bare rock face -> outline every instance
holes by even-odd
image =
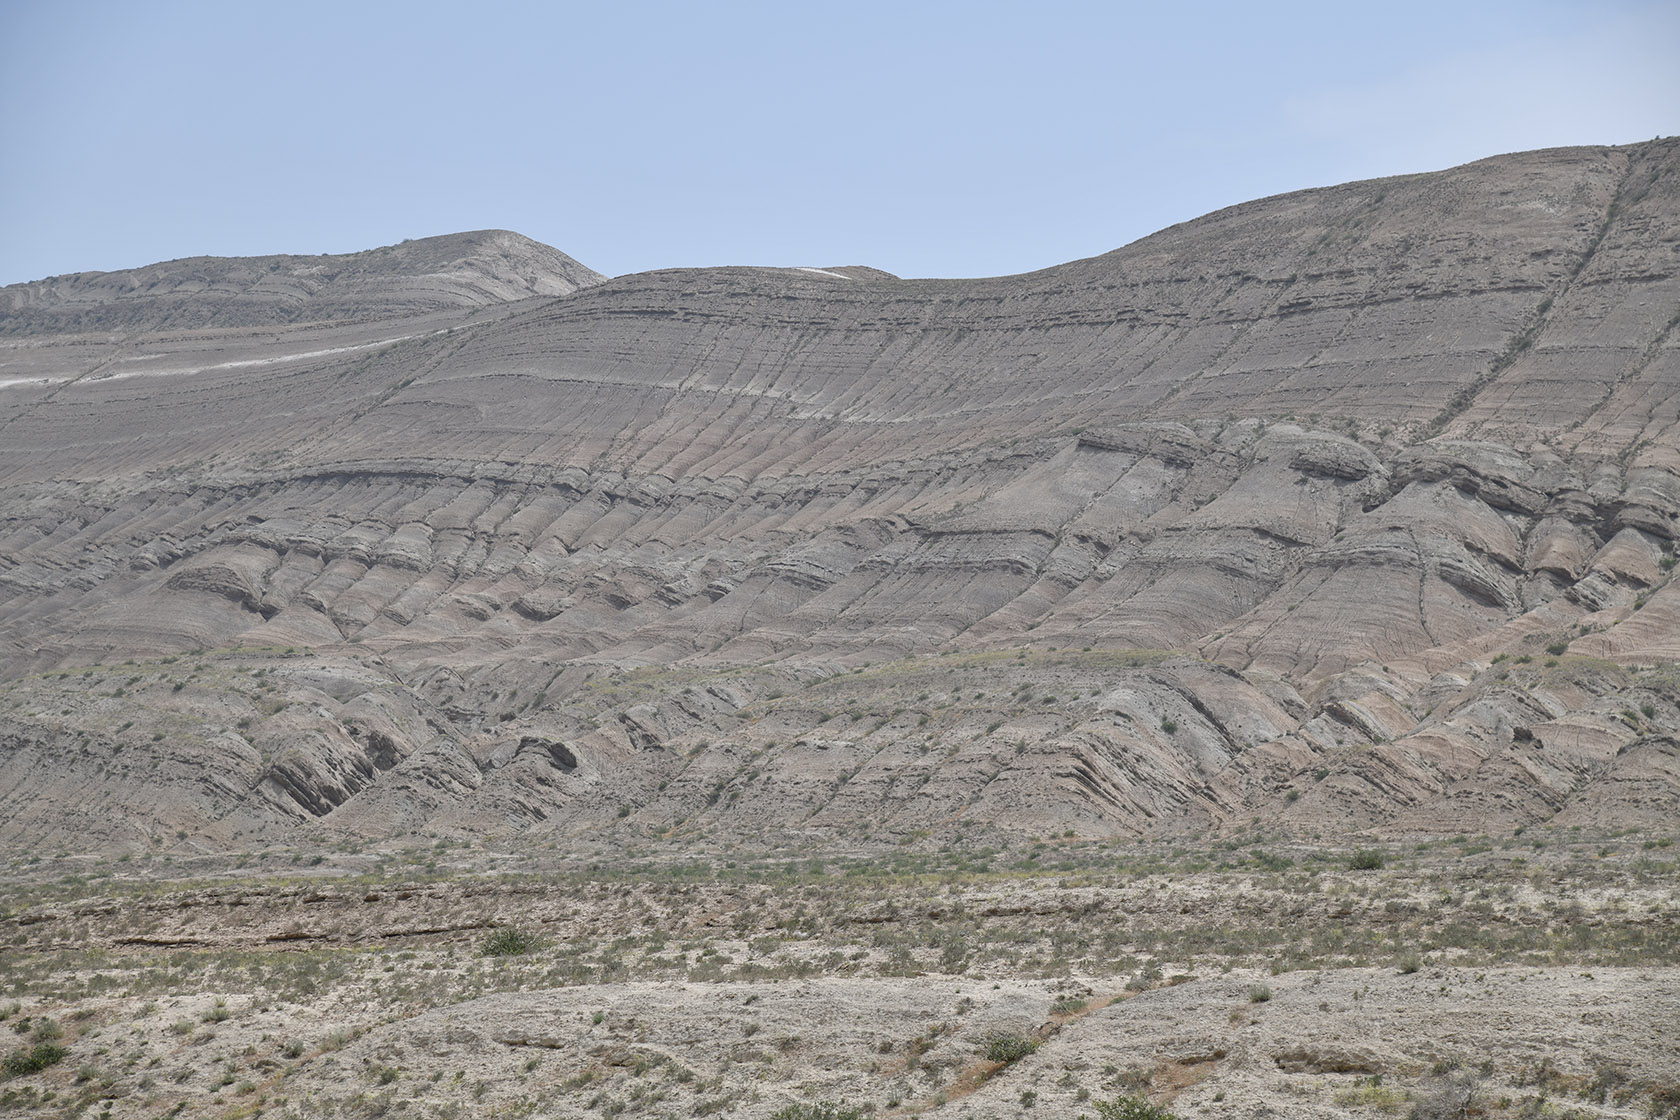
[[[469,833],[638,837],[665,842],[907,835],[976,827],[1086,835],[1222,834],[1263,822],[1302,833],[1478,831],[1544,822],[1645,829],[1679,809],[1680,594],[1671,583],[1680,491],[1680,142],[1504,155],[1454,170],[1278,196],[1213,214],[1105,255],[1018,277],[908,281],[866,267],[674,269],[604,280],[563,255],[507,233],[457,235],[344,257],[182,262],[0,290],[0,840],[112,846],[184,833],[212,845],[294,834]],[[69,789],[106,789],[93,827]]]

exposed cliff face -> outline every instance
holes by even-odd
[[[172,309],[132,296],[15,308],[0,325],[0,636],[6,665],[0,839],[106,843],[184,831],[218,842],[293,829],[594,832],[604,828],[681,840],[998,826],[1097,834],[1245,828],[1256,816],[1308,832],[1477,830],[1543,821],[1643,827],[1680,808],[1680,594],[1671,583],[1680,476],[1680,143],[1504,156],[1446,172],[1305,192],[1238,206],[1098,257],[1027,275],[976,281],[905,281],[863,268],[673,270],[600,281],[562,255],[508,235],[461,235],[378,272],[362,253],[354,277],[280,320],[265,288],[191,293],[178,263],[154,267]]]

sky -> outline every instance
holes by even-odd
[[[205,3],[170,0],[0,0],[0,284],[199,255],[350,252],[419,237],[484,228],[516,229],[610,275],[688,265],[872,265],[906,276],[999,276],[1094,255],[1224,206],[1290,190],[1447,167],[1504,152],[1565,145],[1630,143],[1680,132],[1680,3],[1630,0],[1353,3],[897,2],[475,3]]]

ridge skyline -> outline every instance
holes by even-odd
[[[904,275],[886,272],[891,278],[907,280],[994,280],[1033,274],[1115,253],[1171,231],[1233,211],[1287,197],[1306,196],[1330,190],[1402,180],[1448,172],[1503,158],[1571,152],[1629,150],[1673,139],[1659,134],[1650,140],[1602,144],[1573,144],[1502,152],[1436,168],[1398,172],[1392,174],[1289,189],[1235,201],[1145,232],[1129,241],[1085,255],[1058,260],[1013,272],[982,274],[950,274]],[[107,269],[80,269],[0,283],[0,291],[52,280],[81,276],[106,276],[198,261],[343,258],[423,243],[431,244],[486,235],[509,234],[564,253],[566,246],[537,238],[510,226],[494,226],[406,236],[397,241],[338,251],[303,252],[277,251],[234,254],[193,253]],[[608,280],[654,272],[735,268],[799,269],[804,268],[866,267],[885,272],[870,263],[856,260],[849,265],[777,264],[744,260],[712,263],[661,264],[619,273],[599,273]]]

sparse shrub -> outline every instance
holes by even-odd
[[[1415,949],[1407,949],[1398,954],[1394,961],[1399,972],[1404,975],[1409,975],[1417,972],[1422,968],[1423,960],[1421,953]]]
[[[1550,655],[1556,657],[1564,655],[1568,647],[1568,641],[1561,641],[1546,646],[1546,652]]]
[[[1268,985],[1262,984],[1255,984],[1248,987],[1248,997],[1251,1003],[1260,1003],[1270,1001],[1273,995],[1272,989]]]
[[[510,926],[497,929],[486,939],[481,948],[481,955],[488,957],[514,956],[526,954],[539,946],[541,940],[536,934],[517,927]]]
[[[1408,1120],[1457,1120],[1481,1113],[1475,1105],[1475,1098],[1480,1079],[1468,1070],[1444,1073],[1428,1081],[1416,1098]]]
[[[1160,729],[1165,733],[1170,735],[1176,733],[1178,726],[1175,721],[1168,718],[1163,718],[1160,723]]]
[[[1178,1120],[1174,1114],[1141,1098],[1126,1096],[1106,1101],[1102,1100],[1092,1101],[1100,1120]]]
[[[69,1053],[66,1048],[53,1042],[41,1042],[32,1047],[16,1050],[0,1062],[0,1069],[6,1078],[21,1077],[44,1069],[62,1060]]]
[[[1135,992],[1147,990],[1153,987],[1161,981],[1163,973],[1158,963],[1151,961],[1130,978],[1125,986],[1126,990]]]
[[[1406,1098],[1399,1090],[1381,1085],[1381,1075],[1374,1075],[1369,1078],[1362,1078],[1354,1084],[1337,1090],[1333,1098],[1335,1103],[1344,1107],[1358,1109],[1362,1113],[1398,1113],[1404,1106]]]
[[[1593,1079],[1582,1091],[1583,1096],[1596,1103],[1604,1104],[1615,1090],[1626,1083],[1628,1079],[1627,1074],[1614,1066],[1606,1066],[1598,1067]],[[1491,1075],[1492,1069],[1484,1068],[1483,1075]]]
[[[864,1111],[858,1107],[830,1101],[797,1103],[787,1106],[773,1114],[771,1120],[863,1120]]]
[[[992,1034],[982,1041],[982,1054],[987,1061],[1009,1064],[1027,1056],[1035,1051],[1039,1045],[1038,1040],[1015,1034]]]
[[[1350,859],[1349,868],[1357,871],[1380,870],[1386,866],[1386,858],[1383,852],[1377,849],[1361,849],[1354,852]]]

